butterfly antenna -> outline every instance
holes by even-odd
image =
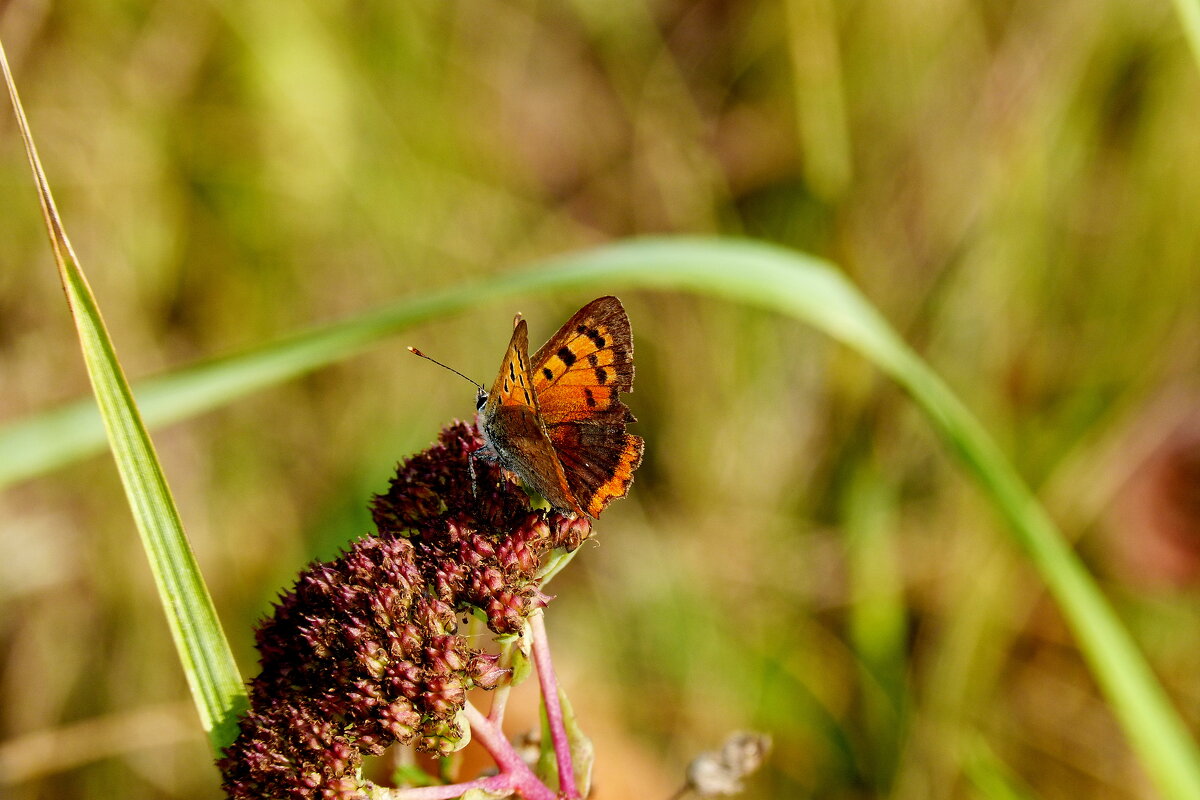
[[[484,387],[457,370],[431,357],[414,347],[410,346],[406,348],[413,354],[417,356],[430,361],[457,375],[458,375],[482,390]]]

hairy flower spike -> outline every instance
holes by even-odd
[[[376,497],[372,509],[379,534],[357,541],[337,560],[311,564],[255,631],[262,672],[250,683],[251,710],[240,720],[240,735],[219,763],[230,798],[365,800],[374,787],[356,776],[364,755],[377,755],[396,741],[445,755],[453,750],[464,734],[458,719],[470,687],[495,688],[508,676],[495,656],[473,649],[456,631],[461,613],[480,609],[496,634],[521,632],[529,614],[548,603],[535,578],[543,557],[556,548],[574,549],[591,535],[590,520],[531,510],[525,492],[503,478],[497,466],[477,461],[477,487],[473,493],[468,461],[482,442],[475,427],[458,422],[442,431],[437,444],[401,465],[386,494]]]

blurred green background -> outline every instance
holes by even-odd
[[[930,0],[873,3],[824,0],[327,3],[0,1],[0,28],[61,210],[130,377],[145,376],[578,248],[643,233],[743,234],[778,242],[835,261],[980,416],[1073,539],[1192,727],[1200,727],[1200,384],[1200,73],[1169,3]],[[472,413],[472,391],[458,379],[404,353],[411,343],[486,383],[498,365],[514,310],[524,311],[538,343],[592,296],[619,293],[633,322],[639,371],[632,405],[648,452],[631,495],[603,516],[598,542],[555,581],[548,626],[568,691],[598,749],[597,800],[668,797],[692,757],[740,727],[771,732],[776,750],[745,798],[1147,797],[1152,792],[1050,599],[921,415],[863,360],[789,320],[710,299],[611,288],[533,296],[417,327],[363,355],[154,434],[168,477],[244,674],[254,671],[251,625],[304,564],[371,530],[367,506],[398,460],[428,444],[445,421]],[[215,798],[221,795],[111,459],[104,455],[0,492],[0,798]],[[19,141],[8,110],[0,115],[0,425],[89,392]]]

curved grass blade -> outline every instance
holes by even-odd
[[[170,393],[189,381],[208,390],[205,403],[218,403],[353,354],[383,336],[419,320],[525,292],[618,285],[629,287],[695,291],[783,313],[808,323],[854,349],[907,389],[1007,522],[1015,540],[1037,568],[1069,622],[1092,669],[1146,769],[1165,797],[1200,798],[1200,753],[1135,644],[1096,585],[1045,512],[992,439],[943,382],[904,342],[846,278],[824,261],[775,246],[747,241],[688,238],[634,240],[540,262],[530,270],[404,302],[356,319],[304,333],[284,341],[144,385],[147,405],[165,418],[179,418],[169,401]],[[188,411],[203,410],[197,402]]]
[[[416,323],[475,307],[482,303],[533,292],[602,286],[618,281],[632,288],[688,289],[771,306],[771,288],[747,293],[750,284],[801,269],[817,299],[831,294],[826,285],[845,281],[828,263],[791,251],[747,241],[724,239],[682,238],[637,240],[541,262],[524,271],[498,277],[474,285],[436,292],[410,299],[340,322],[316,327],[237,354],[208,360],[136,383],[134,393],[143,418],[151,428],[179,421],[221,406],[237,398],[347,358]],[[104,430],[91,399],[85,399],[0,426],[0,488],[104,451],[106,442]],[[836,324],[836,314],[830,314],[828,324]],[[698,253],[701,257],[694,270],[691,266]],[[716,279],[722,271],[733,274]]]
[[[1200,751],[1145,660],[1092,578],[1027,486],[976,418],[967,410],[942,380],[908,347],[849,281],[827,263],[768,245],[746,243],[716,246],[691,240],[650,240],[605,248],[556,261],[560,268],[574,267],[574,278],[600,273],[610,282],[694,290],[756,305],[800,318],[864,355],[909,392],[1009,526],[1013,538],[1039,572],[1072,629],[1082,651],[1148,775],[1165,798],[1200,798]]]
[[[217,750],[232,740],[236,717],[245,703],[245,693],[230,650],[192,552],[184,534],[178,512],[95,301],[60,220],[1,44],[0,63],[35,181],[54,256],[80,340],[84,360],[117,467],[143,543],[192,694],[211,744]]]

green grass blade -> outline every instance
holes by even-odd
[[[983,739],[974,739],[963,745],[964,755],[963,765],[965,773],[978,792],[978,796],[992,800],[1035,800],[1034,796],[1000,760]]]
[[[1184,33],[1198,67],[1200,67],[1200,0],[1174,0]]]
[[[905,720],[908,691],[906,677],[910,672],[904,581],[895,536],[895,508],[898,502],[894,485],[879,474],[873,464],[867,463],[849,479],[839,504],[845,533],[845,555],[850,596],[850,638],[859,662],[864,724],[869,732],[874,770],[881,786],[890,785],[902,750],[903,738],[908,730]]]
[[[379,312],[304,332],[234,355],[205,361],[163,375],[139,381],[133,389],[143,419],[151,428],[179,421],[222,406],[235,399],[325,366],[357,353],[386,336],[420,321],[458,310],[467,305],[455,294],[406,301]],[[105,431],[90,397],[0,427],[0,452],[6,455],[0,463],[0,488],[44,473],[103,450],[106,445]]]
[[[799,318],[855,349],[908,390],[952,450],[957,453],[999,513],[1005,518],[1015,539],[1038,570],[1072,628],[1082,650],[1149,776],[1166,798],[1200,798],[1200,752],[1143,657],[1092,578],[1023,481],[984,429],[933,371],[898,336],[872,306],[840,273],[821,261],[762,244],[736,243],[718,245],[691,240],[648,240],[597,250],[557,262],[562,269],[574,267],[573,279],[602,272],[611,282],[694,290],[756,305]]]
[[[691,239],[634,240],[630,243],[546,261],[527,271],[411,299],[341,322],[315,328],[235,355],[210,360],[137,383],[134,393],[145,422],[153,428],[219,407],[239,397],[344,359],[411,325],[493,301],[534,291],[604,286],[617,280],[630,287],[691,289],[738,299],[748,285],[736,272],[752,261],[755,265],[746,280],[770,279],[781,268],[786,274],[797,265],[804,266],[816,298],[832,295],[829,287],[844,279],[825,263],[794,252],[736,240]],[[49,471],[105,449],[105,433],[91,399],[85,399],[0,427],[0,488]],[[740,298],[759,303],[770,300],[770,286]],[[710,266],[691,269],[690,260],[701,253]],[[720,278],[725,263],[734,274]],[[837,314],[829,314],[828,325],[837,325]],[[760,262],[768,264],[768,275],[761,275]]]
[[[33,141],[3,49],[0,44],[0,62],[33,173],[57,266],[80,340],[85,365],[133,515],[149,560],[193,697],[211,744],[217,749],[231,741],[236,717],[245,702],[244,688],[194,556],[184,534],[178,512],[95,301],[60,220]]]
[[[1092,668],[1147,770],[1167,797],[1200,797],[1200,757],[1184,726],[1109,604],[1041,507],[985,430],[930,368],[913,353],[862,295],[832,266],[820,260],[778,247],[749,241],[690,238],[636,240],[544,261],[529,270],[403,302],[361,318],[312,331],[255,351],[198,368],[192,379],[223,387],[204,400],[213,405],[264,385],[348,356],[381,337],[418,320],[533,291],[605,287],[649,288],[695,291],[776,311],[806,322],[856,350],[907,389],[1007,522],[1014,538],[1034,563],[1068,619]],[[145,388],[165,391],[172,386],[170,376]]]

